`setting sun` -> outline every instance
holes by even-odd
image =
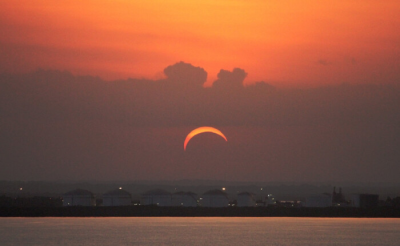
[[[188,134],[184,142],[184,150],[186,150],[186,147],[189,141],[195,136],[201,133],[208,132],[210,132],[218,135],[225,139],[226,142],[227,140],[227,139],[223,133],[217,129],[216,128],[204,126],[205,127],[200,127],[195,129]]]

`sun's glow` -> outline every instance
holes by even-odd
[[[219,130],[215,128],[206,126],[204,126],[195,129],[188,134],[184,142],[184,150],[186,150],[186,147],[189,141],[195,136],[202,133],[206,132],[210,132],[218,135],[225,139],[226,142],[227,140],[227,139],[223,133]]]

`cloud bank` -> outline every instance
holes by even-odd
[[[89,76],[75,76],[68,72],[39,70],[28,74],[0,74],[0,122],[1,130],[0,151],[2,172],[0,179],[51,180],[57,179],[88,180],[183,179],[187,178],[220,179],[227,176],[232,180],[283,181],[287,180],[300,181],[336,180],[347,181],[395,182],[399,171],[400,155],[397,149],[400,144],[400,88],[393,85],[342,85],[309,89],[278,89],[262,81],[243,87],[243,82],[247,75],[244,69],[221,70],[212,87],[203,87],[208,73],[202,68],[183,62],[179,62],[164,69],[166,79],[154,80],[134,79],[111,81]],[[182,152],[183,141],[187,133],[195,127],[204,125],[217,127],[228,137],[228,143],[223,145],[211,137],[194,139],[188,147],[189,154]]]

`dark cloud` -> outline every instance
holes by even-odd
[[[87,76],[75,76],[67,72],[41,70],[23,75],[0,74],[0,166],[2,170],[0,179],[72,179],[111,180],[210,178],[224,178],[236,180],[287,181],[320,181],[324,180],[394,182],[398,179],[400,156],[398,149],[400,145],[400,87],[392,85],[344,85],[306,89],[278,89],[264,82],[259,82],[243,87],[243,81],[247,75],[243,69],[236,68],[232,71],[221,70],[212,88],[202,87],[207,75],[204,69],[180,62],[165,69],[166,79],[156,80],[145,80],[133,79],[114,81],[105,81],[99,78]],[[208,125],[218,127],[228,137],[228,143],[207,135],[193,139],[187,151],[183,153],[183,139],[195,126]]]
[[[246,86],[246,90],[248,91],[252,91],[249,93],[268,93],[275,92],[277,88],[268,83],[263,81],[258,81]]]
[[[174,84],[178,84],[185,88],[201,88],[207,79],[207,73],[204,69],[199,67],[195,67],[189,63],[179,62],[164,69],[164,73],[167,77],[168,82]]]
[[[85,119],[117,122],[141,126],[171,126],[196,125],[201,123],[234,126],[243,124],[260,126],[273,124],[286,125],[308,125],[337,123],[344,124],[392,124],[399,121],[398,107],[400,103],[398,86],[385,85],[343,85],[310,89],[278,89],[264,82],[259,82],[243,87],[242,83],[246,73],[241,69],[235,69],[231,72],[223,70],[212,88],[202,88],[206,73],[202,68],[197,68],[185,63],[178,63],[166,69],[167,79],[157,81],[132,79],[108,82],[96,77],[84,76],[74,76],[67,72],[40,70],[26,75],[1,75],[0,108],[2,116],[13,118],[43,120]],[[197,74],[201,77],[196,80],[191,79]],[[237,89],[230,89],[229,84]]]
[[[231,73],[230,71],[221,69],[217,76],[218,78],[217,80],[213,82],[213,87],[218,89],[222,89],[229,90],[243,88],[243,82],[247,75],[247,73],[242,69],[238,68],[234,68]]]

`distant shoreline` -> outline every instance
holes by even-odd
[[[146,206],[127,206],[125,207],[0,207],[0,217],[311,217],[354,218],[400,218],[400,208],[383,207],[373,208],[340,208],[336,207],[322,208],[295,208],[273,207],[235,207],[217,208],[195,207],[191,208],[187,207],[168,207]]]

